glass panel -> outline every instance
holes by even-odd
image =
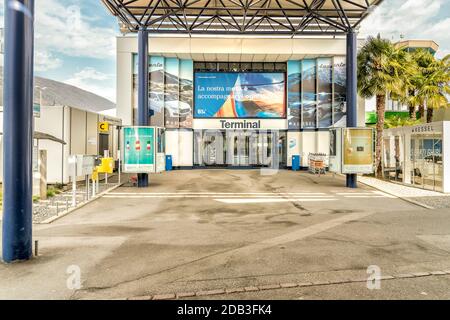
[[[257,62],[256,63],[252,63],[253,72],[254,71],[264,71],[263,63]]]
[[[274,71],[275,69],[274,63],[266,63],[268,62],[264,63],[264,70],[267,71]]]
[[[391,142],[391,137],[387,137],[383,139],[384,158],[383,161],[384,178],[387,179],[391,180],[393,175],[393,172],[395,172],[395,159],[393,155],[394,154],[393,145]]]
[[[330,127],[332,124],[332,110],[331,106],[332,100],[332,58],[320,58],[317,60],[318,66],[318,106],[317,110],[318,114],[318,121],[319,127],[324,128]]]
[[[316,128],[316,60],[303,60],[302,65],[302,86],[303,90],[302,97],[303,102],[302,106],[302,128]]]
[[[251,63],[249,62],[242,62],[241,65],[241,71],[251,71],[252,69]]]
[[[240,70],[240,63],[236,62],[232,63],[230,63],[229,66],[229,71],[234,72],[239,72]]]
[[[442,146],[442,136],[437,136],[434,140],[434,158],[435,182],[435,190],[438,191],[443,192],[443,167]]]
[[[335,57],[334,60],[333,83],[334,96],[333,109],[333,118],[334,126],[341,127],[346,127],[346,120],[345,116],[346,112],[346,62],[345,57]]]
[[[217,63],[213,62],[208,62],[204,64],[206,65],[205,66],[208,71],[217,71]]]
[[[227,71],[229,70],[229,66],[227,62],[221,62],[219,63],[218,64],[218,71]]]
[[[288,85],[287,89],[288,97],[287,95],[288,105],[288,129],[300,129],[301,118],[300,114],[301,108],[301,61],[291,60],[293,61],[288,61],[288,75],[287,73],[288,81],[287,79]]]
[[[414,185],[422,187],[423,185],[422,177],[423,175],[423,161],[424,161],[423,157],[424,157],[422,152],[423,144],[423,140],[416,136],[412,138],[413,140],[412,146],[414,146],[413,153],[414,158],[413,169],[413,183]]]
[[[285,72],[287,69],[287,64],[285,63],[276,63],[275,66],[275,70],[279,72]]]
[[[400,136],[395,136],[394,143],[394,149],[395,169],[395,173],[394,180],[399,182],[403,181],[403,166],[404,162],[403,151],[403,144],[402,140]]]

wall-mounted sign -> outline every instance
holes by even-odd
[[[372,173],[374,160],[373,153],[373,130],[369,128],[345,128],[343,131],[343,150],[342,169],[342,173],[349,174],[356,173]]]
[[[40,104],[34,103],[33,106],[33,116],[37,118],[40,118],[41,106]]]
[[[123,127],[123,139],[124,153],[123,162],[124,172],[131,173],[150,173],[155,171],[155,127]]]
[[[285,119],[200,119],[198,118],[193,120],[193,129],[207,129],[230,130],[283,130],[287,129],[287,123]]]
[[[99,122],[98,127],[99,132],[102,133],[109,133],[109,123],[107,122]]]

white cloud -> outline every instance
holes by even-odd
[[[46,51],[62,53],[70,56],[98,58],[112,58],[115,54],[115,30],[110,28],[98,27],[90,23],[90,18],[81,14],[80,7],[75,5],[67,6],[56,0],[39,0],[36,4],[36,26],[35,35],[37,48]]]
[[[95,69],[91,67],[87,67],[74,74],[71,78],[64,81],[64,83],[72,85],[87,91],[91,92],[108,99],[114,102],[116,101],[114,80],[114,76],[110,75],[100,72]]]
[[[450,18],[444,17],[440,18],[443,12],[446,0],[410,0],[406,1],[398,0],[392,0],[390,1],[385,1],[362,23],[360,31],[363,36],[374,35],[378,34],[393,41],[398,41],[402,37],[405,39],[416,39],[433,40],[441,46],[437,56],[441,56],[450,53]]]
[[[34,65],[35,71],[44,72],[42,71],[47,71],[59,68],[63,65],[63,61],[60,59],[54,56],[52,53],[44,51],[36,51],[35,54],[35,61]]]

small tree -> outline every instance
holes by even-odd
[[[375,96],[376,100],[377,123],[376,128],[375,167],[377,177],[382,178],[382,165],[381,161],[382,141],[385,118],[385,106],[387,93],[390,92],[398,96],[405,94],[406,81],[408,81],[407,74],[412,73],[411,68],[411,62],[409,56],[405,51],[396,48],[389,40],[383,39],[378,34],[378,37],[369,37],[367,41],[361,49],[357,57],[358,71],[358,91],[361,96],[367,98]]]

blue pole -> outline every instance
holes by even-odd
[[[29,260],[32,256],[32,158],[33,136],[33,85],[34,21],[34,0],[5,0],[5,43],[4,66],[4,105],[3,138],[4,142],[3,157],[4,161],[3,182],[3,223],[2,248],[3,260],[8,263],[20,260]]]
[[[144,29],[140,29],[138,33],[138,126],[148,126],[149,124],[149,82],[148,45],[148,31]],[[138,187],[148,187],[148,174],[144,173],[140,173],[138,176]]]
[[[357,127],[357,82],[357,39],[356,34],[352,29],[347,33],[346,42],[346,47],[347,51],[346,60],[346,69],[347,73],[346,80],[347,112],[347,127]],[[357,188],[357,174],[347,174],[346,179],[346,186],[350,188]]]

